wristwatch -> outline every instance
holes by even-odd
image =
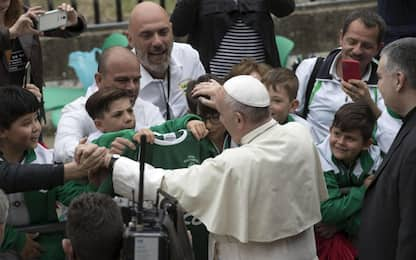
[[[109,164],[109,165],[108,169],[109,168],[112,173],[114,165],[114,164],[121,156],[118,154],[112,154]]]

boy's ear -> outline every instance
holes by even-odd
[[[371,145],[373,144],[372,138],[369,138],[368,140],[364,142],[362,149],[363,150],[367,150],[370,146]]]
[[[296,99],[292,100],[290,103],[290,107],[289,112],[291,113],[295,113],[295,111],[298,107],[299,105],[299,101]]]
[[[103,78],[102,73],[98,72],[96,72],[94,76],[96,84],[99,90],[101,88],[102,78],[102,76]]]
[[[104,123],[103,125],[103,120],[99,118],[98,118],[94,119],[94,121],[95,125],[98,130],[103,131]]]

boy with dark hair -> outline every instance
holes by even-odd
[[[133,109],[134,101],[133,101],[130,93],[125,90],[110,87],[112,88],[103,88],[96,92],[88,98],[85,107],[89,115],[93,120],[98,131],[92,133],[89,137],[90,141],[96,139],[103,133],[117,131],[125,129],[135,129],[135,117]]]
[[[329,196],[327,200],[321,203],[322,223],[317,225],[318,256],[325,252],[320,252],[319,242],[322,246],[326,239],[345,235],[350,239],[355,239],[359,230],[360,220],[360,213],[365,192],[368,187],[374,178],[373,174],[380,164],[382,160],[382,153],[378,146],[372,145],[372,134],[376,119],[373,112],[366,103],[360,102],[344,104],[336,113],[330,131],[330,135],[318,147],[322,166]],[[348,241],[346,243],[352,248],[352,246]],[[354,254],[356,254],[355,249],[353,249]]]
[[[50,190],[43,190],[20,193],[13,193],[8,195],[10,203],[9,216],[6,227],[4,240],[0,251],[15,251],[24,259],[38,258],[42,259],[63,259],[64,255],[60,243],[63,236],[62,230],[42,234],[42,229],[39,236],[19,231],[16,227],[23,229],[34,226],[59,223],[56,208],[56,201],[60,201],[66,206],[78,193],[95,189],[91,186],[69,181],[63,186],[59,186]],[[53,152],[38,144],[38,139],[41,129],[37,114],[40,104],[36,97],[26,89],[11,87],[2,87],[0,91],[0,153],[1,159],[8,162],[25,164],[34,163],[53,163]]]
[[[120,210],[110,196],[97,193],[86,193],[79,196],[72,201],[69,207],[68,214],[68,220],[66,226],[67,239],[62,240],[62,245],[69,260],[87,260],[91,259],[110,260],[119,259],[120,252],[122,245],[122,240],[124,228]]]
[[[291,122],[297,122],[308,128],[315,142],[317,142],[317,137],[309,123],[304,119],[294,113],[300,103],[296,98],[298,87],[298,80],[294,72],[286,68],[275,68],[269,70],[262,79],[262,83],[266,86],[270,97],[270,107],[269,107],[272,117],[282,125]]]

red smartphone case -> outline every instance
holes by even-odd
[[[359,62],[355,60],[349,59],[344,59],[346,60],[342,60],[342,65],[343,79],[344,81],[348,81],[350,79],[361,79],[360,66]]]

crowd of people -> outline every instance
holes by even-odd
[[[124,227],[121,211],[112,199],[115,195],[137,200],[140,168],[138,158],[145,145],[144,199],[154,201],[158,188],[173,196],[186,211],[184,218],[192,243],[194,259],[286,259],[412,259],[416,257],[415,230],[412,224],[416,209],[410,198],[416,193],[414,149],[416,97],[416,38],[401,38],[384,46],[386,24],[377,13],[361,10],[352,12],[345,19],[339,38],[339,46],[322,59],[312,58],[302,61],[295,71],[279,67],[270,12],[279,17],[293,13],[294,1],[286,0],[273,2],[258,0],[178,1],[171,17],[158,3],[146,2],[138,3],[131,12],[128,28],[128,46],[109,47],[99,56],[99,67],[85,95],[64,106],[52,149],[41,143],[42,95],[43,81],[39,35],[72,36],[81,33],[85,27],[85,19],[68,4],[58,6],[68,14],[67,26],[42,33],[33,28],[33,19],[45,12],[39,7],[26,8],[18,1],[0,0],[0,54],[2,60],[0,86],[0,190],[0,223],[0,259],[11,259],[119,259]],[[342,64],[345,59],[359,61],[360,78],[344,80]],[[174,36],[189,35],[189,44],[173,42]],[[30,82],[25,81],[27,63],[32,63]]]

